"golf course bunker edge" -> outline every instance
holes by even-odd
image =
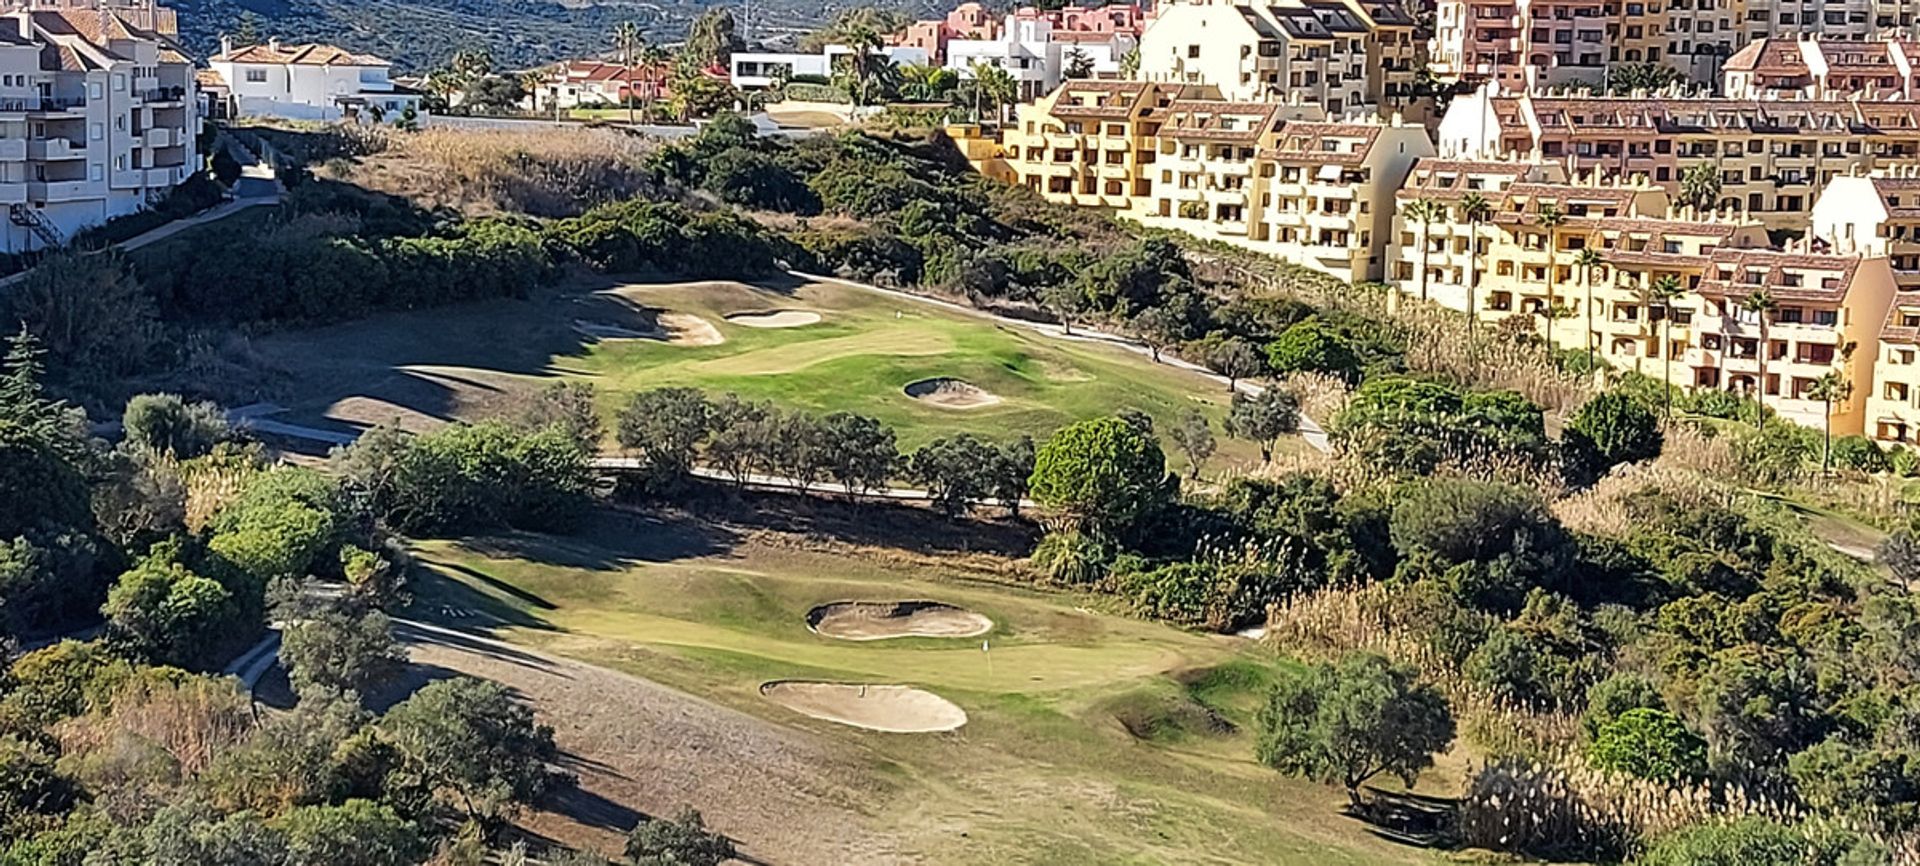
[[[942,408],[957,409],[969,409],[990,406],[1001,402],[1001,398],[975,385],[960,379],[949,377],[934,377],[909,383],[902,389],[907,396],[917,401]]]
[[[934,733],[958,729],[969,721],[965,711],[951,701],[927,691],[909,686],[793,680],[774,680],[760,685],[760,694],[774,703],[806,716],[864,729],[889,733]]]
[[[903,637],[958,638],[974,637],[988,633],[994,626],[993,621],[985,616],[953,605],[927,600],[900,601],[843,601],[823,604],[808,610],[807,621],[810,629],[823,636],[845,640],[868,641]]]
[[[769,311],[739,312],[726,315],[725,319],[731,323],[753,328],[786,328],[801,327],[818,323],[823,319],[818,312],[799,310],[767,310]]]

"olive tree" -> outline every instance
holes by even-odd
[[[1455,737],[1455,724],[1444,697],[1430,685],[1417,683],[1415,670],[1367,653],[1345,656],[1337,665],[1322,663],[1304,670],[1284,672],[1276,681],[1257,717],[1256,757],[1266,765],[1287,774],[1344,786],[1353,805],[1360,808],[1359,786],[1381,773],[1391,773],[1411,786],[1421,771],[1433,765],[1433,754],[1445,748]]]

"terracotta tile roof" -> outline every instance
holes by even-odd
[[[1269,149],[1262,155],[1278,160],[1333,165],[1356,165],[1364,163],[1380,133],[1379,125],[1324,122],[1288,121],[1281,128],[1281,136],[1275,147]]]
[[[1396,192],[1397,198],[1408,200],[1422,198],[1455,201],[1470,192],[1479,192],[1489,197],[1490,203],[1497,202],[1502,193],[1484,189],[1470,189],[1468,184],[1471,177],[1501,179],[1503,188],[1539,169],[1537,165],[1507,161],[1424,158],[1417,161],[1400,190]]]
[[[217,70],[209,69],[196,69],[195,74],[195,82],[201,89],[212,88],[228,88],[228,83]]]
[[[336,46],[318,43],[290,44],[270,44],[253,45],[216,55],[211,60],[223,62],[276,65],[389,66],[386,60],[370,54],[357,54]]]
[[[1903,324],[1903,308],[1920,315],[1920,291],[1908,290],[1896,293],[1880,335],[1881,341],[1908,344],[1920,344],[1920,325],[1911,325]]]
[[[1763,286],[1778,300],[1834,303],[1844,299],[1862,259],[1860,255],[1850,255],[1737,249],[1716,251],[1706,272],[1696,289],[1700,295],[1722,297],[1735,304]],[[1787,285],[1788,269],[1815,272],[1804,276],[1802,286]],[[1748,277],[1754,271],[1761,272],[1758,283]],[[1817,284],[1806,285],[1808,277]]]
[[[1721,69],[1728,72],[1759,72],[1771,74],[1807,74],[1808,67],[1797,43],[1791,39],[1765,38],[1748,43],[1728,58]]]
[[[1194,100],[1176,100],[1167,110],[1167,120],[1160,130],[1160,136],[1178,139],[1243,142],[1254,142],[1274,129],[1279,107],[1276,103],[1243,103],[1220,100]]]

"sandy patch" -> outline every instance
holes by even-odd
[[[787,328],[802,327],[819,323],[823,319],[818,312],[798,310],[774,310],[762,312],[747,312],[730,314],[725,317],[728,322],[748,327],[759,328]]]
[[[584,319],[573,319],[574,331],[598,340],[631,339],[654,340],[682,346],[709,346],[722,344],[726,340],[713,324],[698,316],[684,313],[662,312],[654,315],[654,324],[652,328],[631,327],[610,322]]]
[[[904,392],[913,399],[943,408],[960,409],[978,408],[1001,403],[1000,397],[963,380],[945,377],[939,377],[916,381],[905,386]]]
[[[957,729],[967,722],[966,712],[955,704],[930,692],[908,686],[797,681],[772,681],[759,687],[762,695],[777,704],[804,715],[870,730],[894,733],[942,732]]]
[[[814,607],[808,614],[809,627],[819,634],[840,639],[861,641],[908,637],[957,638],[979,636],[992,630],[993,622],[985,616],[954,606],[932,601],[915,600],[879,602],[839,602]]]

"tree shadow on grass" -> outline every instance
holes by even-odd
[[[405,612],[408,617],[458,628],[485,632],[504,627],[516,627],[552,631],[558,628],[539,614],[454,578],[448,572],[478,576],[490,587],[506,587],[504,583],[483,575],[464,565],[420,556],[411,571],[408,586],[413,598]],[[554,606],[541,600],[535,607],[550,611]],[[510,592],[514,598],[531,595],[515,589]]]
[[[727,554],[743,541],[742,534],[728,527],[670,512],[604,508],[591,510],[566,535],[525,533],[464,539],[461,546],[476,553],[495,558],[508,558],[564,567],[595,570],[623,570],[639,563],[661,563]]]
[[[725,526],[739,533],[761,530],[821,537],[856,545],[900,550],[923,554],[987,554],[1010,557],[1024,557],[1038,541],[1039,530],[1022,519],[990,518],[952,520],[922,503],[882,500],[851,500],[820,487],[805,495],[794,492],[736,489],[717,482],[703,482],[698,495],[689,498],[683,507],[692,518]],[[982,515],[998,512],[998,508],[981,508]]]

